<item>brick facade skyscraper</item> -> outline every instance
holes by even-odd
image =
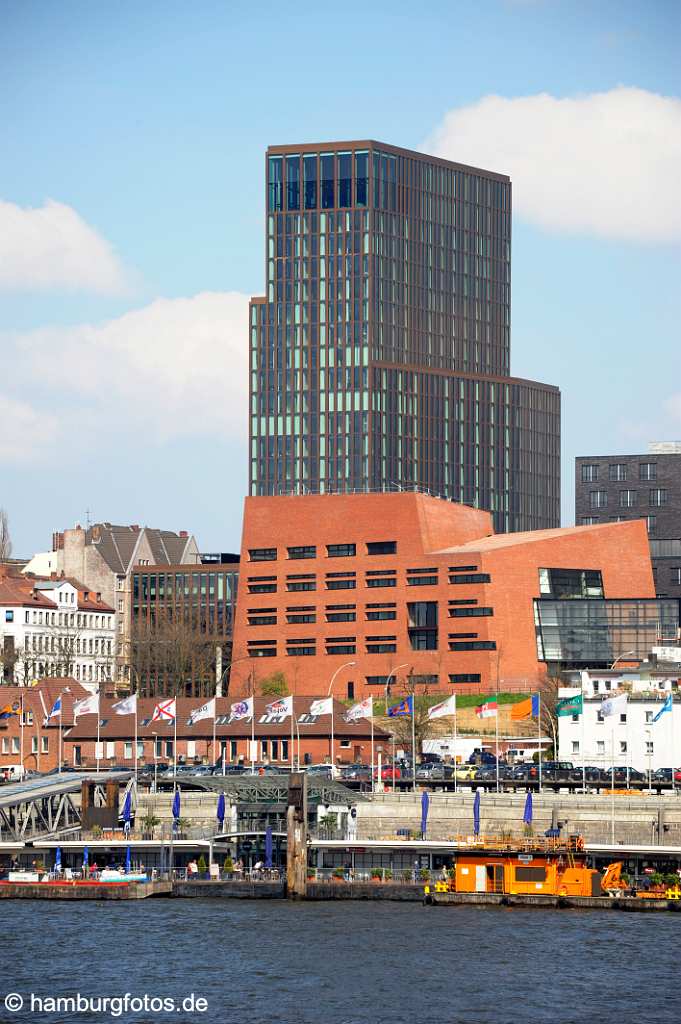
[[[266,295],[252,299],[250,313],[250,494],[256,495],[421,489],[491,511],[498,532],[557,527],[560,514],[560,394],[555,387],[510,377],[511,184],[508,177],[370,141],[269,147],[266,157]]]

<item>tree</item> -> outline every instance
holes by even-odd
[[[285,674],[278,670],[262,680],[260,684],[260,692],[263,697],[283,697],[289,695],[289,690]]]
[[[191,616],[174,615],[169,611],[162,614],[137,619],[133,623],[130,645],[130,660],[133,673],[140,691],[150,690],[159,694],[173,695],[204,696],[215,692],[216,636],[203,631],[199,622],[193,620]]]
[[[428,704],[425,700],[418,701],[416,694],[416,685],[412,671],[405,679],[405,697],[411,696],[413,700],[413,713],[414,717],[413,730],[413,735],[416,747],[414,761],[419,751],[421,751],[424,740],[433,735],[434,730],[432,721],[428,716]],[[412,720],[410,716],[391,719],[391,724],[397,740],[404,746],[411,748],[412,742]],[[422,691],[422,696],[427,696],[430,688],[425,684]]]
[[[0,563],[5,560],[10,558],[12,551],[12,546],[9,528],[9,521],[7,512],[4,508],[0,508]]]

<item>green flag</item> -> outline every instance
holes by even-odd
[[[559,700],[556,705],[556,714],[558,717],[563,716],[569,716],[582,714],[583,710],[583,693],[575,696]]]

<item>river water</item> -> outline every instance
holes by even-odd
[[[681,1019],[681,1000],[676,982],[681,914],[632,914],[613,912],[464,907],[427,909],[418,904],[379,903],[298,903],[212,899],[178,900],[154,899],[123,904],[2,902],[3,947],[0,1021],[69,1022],[112,1021],[253,1024],[606,1024],[678,1023]],[[93,1012],[82,1000],[124,996],[127,992],[141,1002],[131,1007],[117,1002]],[[181,1009],[155,1011],[159,1004],[140,1001],[155,999],[192,1000]],[[4,1006],[5,993],[20,995],[24,1008],[11,1014]],[[48,1001],[80,993],[82,1011]]]

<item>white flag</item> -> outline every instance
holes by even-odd
[[[137,713],[137,694],[135,693],[112,705],[112,709],[116,715],[128,715]]]
[[[216,718],[216,698],[213,698],[197,709],[193,709],[190,713],[188,723],[191,727],[196,723],[204,719]]]
[[[344,717],[347,722],[354,721],[364,718],[371,718],[373,715],[373,695],[366,698],[362,701],[352,706],[347,712]]]
[[[74,724],[78,717],[82,715],[93,714],[99,714],[99,692],[88,696],[74,703],[73,710]]]
[[[327,697],[329,698],[315,700],[311,702],[309,712],[310,716],[318,716],[331,715],[333,712],[333,697]]]
[[[626,712],[627,704],[627,698],[626,694],[622,694],[607,699],[602,702],[599,710],[603,717],[608,717],[620,713]]]
[[[428,717],[430,720],[448,716],[452,716],[456,714],[456,695],[453,694],[442,702],[431,707],[428,711]]]
[[[275,716],[282,719],[291,716],[293,711],[293,699],[291,695],[274,701],[266,706],[266,715]]]
[[[174,722],[176,718],[176,698],[162,700],[156,705],[151,719],[151,723],[159,721]]]
[[[229,722],[253,718],[253,697],[250,697],[245,700],[237,702],[231,705]]]

